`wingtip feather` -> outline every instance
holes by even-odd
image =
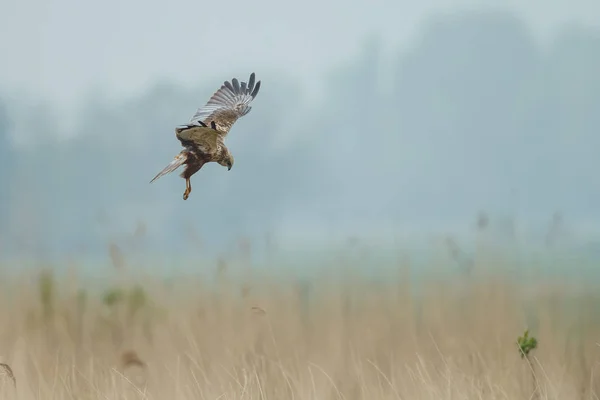
[[[255,82],[255,74],[256,73],[252,72],[249,79],[248,88],[248,93],[251,93],[254,88]]]
[[[251,94],[251,97],[254,99],[258,93],[261,85],[261,81],[258,81],[255,86],[254,89]]]
[[[234,89],[234,88],[230,82],[229,81],[225,81],[224,84],[224,86],[228,89],[233,92],[235,92]]]
[[[240,87],[238,79],[234,78],[233,77],[232,82],[235,94],[239,94],[240,92]]]

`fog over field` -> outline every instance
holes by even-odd
[[[2,49],[7,59],[0,68],[0,229],[3,255],[48,258],[69,254],[106,255],[108,241],[129,241],[131,253],[177,256],[196,254],[201,238],[205,254],[216,255],[231,248],[240,236],[264,241],[267,234],[282,248],[328,246],[354,236],[389,246],[399,240],[418,245],[437,235],[453,234],[469,246],[477,214],[484,211],[493,221],[489,239],[545,246],[549,229],[561,237],[553,243],[595,249],[600,213],[600,186],[597,182],[600,117],[600,29],[600,5],[592,1],[511,3],[425,2],[420,6],[382,1],[351,6],[332,1],[324,3],[318,13],[309,12],[312,2],[285,10],[274,2],[229,6],[175,2],[172,6],[105,3],[88,8],[63,0],[30,12],[32,30],[19,27],[33,1],[4,3]],[[181,198],[185,181],[173,173],[149,185],[149,181],[180,149],[173,127],[186,122],[226,78],[247,79],[251,71],[264,83],[250,114],[237,122],[226,141],[237,161],[231,172],[211,163],[193,177],[194,192],[186,203]],[[201,15],[204,6],[209,21],[185,22],[189,15]]]

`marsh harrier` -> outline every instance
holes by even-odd
[[[215,92],[206,104],[198,109],[188,124],[176,127],[175,132],[177,138],[184,148],[167,166],[152,179],[150,183],[162,176],[174,171],[182,165],[186,165],[180,176],[186,180],[186,187],[182,199],[187,200],[192,189],[190,179],[193,175],[201,169],[204,164],[214,162],[231,169],[234,162],[234,158],[224,143],[224,139],[236,121],[241,117],[249,113],[251,109],[250,103],[254,100],[260,88],[261,82],[255,82],[255,74],[251,73],[248,83],[239,81],[235,78],[230,81],[225,81],[221,88]]]

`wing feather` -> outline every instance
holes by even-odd
[[[257,94],[259,90],[261,85],[261,81],[258,81],[256,84],[256,85],[250,95],[251,95],[253,99]]]
[[[260,81],[255,83],[255,73],[252,73],[248,83],[244,82],[239,82],[237,78],[224,82],[220,89],[216,91],[205,105],[199,108],[190,120],[190,124],[199,124],[210,125],[211,121],[214,121],[218,132],[223,136],[227,135],[233,124],[241,117],[249,113],[251,109],[250,103],[254,100],[260,88]]]
[[[248,87],[248,92],[252,92],[253,89],[255,84],[255,75],[256,74],[252,73],[249,80]]]

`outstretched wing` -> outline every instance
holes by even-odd
[[[174,171],[182,165],[187,161],[187,153],[185,150],[181,152],[173,159],[174,160],[170,163],[151,180],[150,183],[162,176],[172,172]]]
[[[219,90],[217,90],[205,105],[199,108],[191,119],[190,123],[206,126],[210,126],[213,121],[217,130],[222,136],[226,136],[234,123],[241,117],[249,113],[251,109],[250,103],[254,100],[260,88],[261,81],[255,82],[255,73],[252,73],[248,83],[244,82],[239,83],[237,79],[233,78],[230,82],[226,80]]]

